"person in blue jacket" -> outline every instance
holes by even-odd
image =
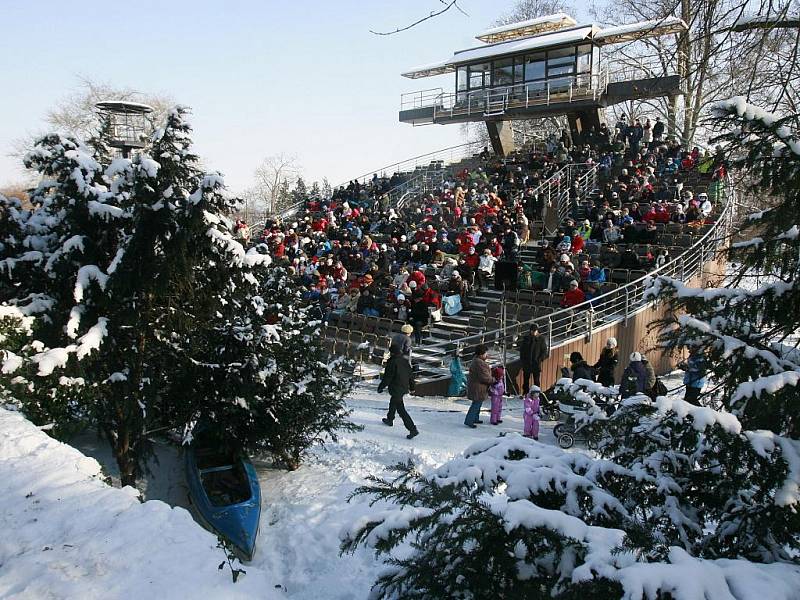
[[[706,382],[705,376],[707,371],[705,359],[700,348],[692,348],[686,362],[681,365],[685,370],[683,381],[686,387],[684,400],[695,405],[700,406],[699,397]]]
[[[460,355],[460,351],[456,350],[451,360],[450,367],[451,378],[447,395],[451,397],[456,396],[460,396],[464,394],[466,387],[466,379],[461,362]]]

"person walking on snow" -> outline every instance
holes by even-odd
[[[404,395],[410,391],[413,392],[415,385],[412,367],[407,357],[396,348],[392,348],[390,357],[385,367],[382,379],[378,387],[378,393],[382,393],[383,389],[388,388],[390,395],[390,402],[387,416],[381,420],[386,426],[392,426],[395,414],[398,413],[408,431],[407,439],[412,439],[417,436],[419,432],[404,405]]]
[[[524,411],[523,416],[524,427],[523,436],[531,438],[538,441],[539,432],[540,410],[540,390],[538,386],[533,386],[528,394],[526,394],[523,401],[523,407]]]
[[[488,387],[494,383],[490,368],[486,360],[488,356],[488,347],[482,343],[475,347],[475,356],[471,362],[468,374],[467,391],[467,397],[472,402],[465,418],[464,424],[471,428],[476,428],[477,424],[483,423],[479,419],[481,406],[488,396]]]
[[[495,425],[502,423],[501,415],[502,416],[503,397],[505,393],[505,369],[501,365],[492,369],[492,375],[495,381],[489,388],[489,392],[491,403],[490,424]]]

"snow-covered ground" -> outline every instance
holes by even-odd
[[[370,510],[367,498],[359,497],[348,503],[346,498],[371,475],[388,474],[387,467],[410,458],[423,469],[435,468],[479,440],[506,432],[522,432],[521,399],[509,399],[501,426],[489,426],[487,413],[477,430],[463,426],[467,400],[409,397],[406,404],[421,433],[410,441],[399,418],[392,429],[381,423],[389,400],[368,384],[357,389],[349,400],[353,421],[364,426],[362,431],[343,435],[338,441],[315,449],[298,470],[288,473],[257,464],[262,483],[263,509],[258,551],[245,576],[236,584],[231,583],[229,571],[216,568],[224,559],[214,537],[195,524],[183,508],[171,508],[157,497],[176,505],[186,504],[178,454],[167,446],[159,451],[160,467],[142,483],[147,501],[141,504],[132,490],[108,487],[102,479],[114,471],[108,450],[89,435],[72,442],[101,460],[107,469],[70,446],[54,441],[17,414],[0,408],[0,477],[3,491],[0,495],[0,599],[11,598],[264,598],[353,600],[366,598],[380,566],[370,550],[361,548],[353,555],[339,556],[340,532]],[[554,444],[551,423],[545,423],[539,440]],[[664,379],[669,389],[679,386],[680,375]],[[782,592],[774,598],[791,598]]]
[[[362,548],[354,556],[339,557],[339,532],[368,510],[366,497],[347,502],[348,495],[371,475],[383,475],[391,465],[410,458],[424,468],[432,468],[453,457],[475,441],[507,431],[522,431],[521,399],[509,399],[501,426],[488,425],[488,413],[483,416],[484,424],[473,430],[462,425],[468,404],[466,400],[409,397],[406,404],[421,433],[410,441],[399,418],[391,429],[381,422],[388,404],[388,395],[374,393],[374,383],[357,389],[349,401],[353,421],[364,426],[363,431],[343,435],[338,442],[315,449],[296,472],[284,472],[259,464],[264,502],[258,552],[239,583],[230,585],[230,572],[216,569],[224,559],[214,537],[193,523],[188,512],[166,505],[186,506],[185,491],[178,456],[172,447],[160,447],[153,474],[143,480],[141,487],[147,502],[141,503],[130,489],[111,488],[102,480],[107,476],[115,479],[116,470],[108,448],[91,435],[84,435],[71,442],[84,453],[54,440],[23,419],[20,414],[0,409],[0,479],[3,490],[0,499],[0,598],[32,598],[207,597],[283,597],[289,599],[365,599],[379,567],[372,553]],[[540,440],[553,443],[551,428],[545,425]]]

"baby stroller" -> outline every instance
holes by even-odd
[[[559,421],[554,427],[553,432],[560,448],[566,449],[571,448],[577,440],[585,442],[588,448],[593,450],[597,449],[600,436],[604,433],[607,420],[616,410],[616,404],[611,402],[595,402],[588,393],[578,394],[576,398],[572,398],[568,401],[558,401]]]

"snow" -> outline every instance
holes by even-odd
[[[456,52],[452,58],[446,61],[446,65],[456,65],[463,64],[493,57],[551,47],[563,44],[577,43],[589,38],[596,29],[594,25],[539,35],[533,37],[474,48]]]
[[[95,350],[99,349],[103,339],[107,333],[107,319],[103,317],[99,317],[95,325],[91,327],[87,333],[79,339],[79,343],[76,352],[78,360],[80,360]]]
[[[96,281],[103,290],[109,277],[96,265],[84,265],[78,270],[74,292],[74,297],[75,301],[80,303],[83,299],[85,291],[89,284],[92,280]]]
[[[754,381],[740,383],[731,399],[731,403],[735,403],[741,400],[752,396],[758,398],[765,392],[769,394],[774,394],[787,386],[797,387],[800,382],[800,372],[796,371],[784,371],[773,375],[761,377]]]
[[[572,17],[564,13],[555,13],[553,14],[499,26],[489,29],[477,36],[478,39],[502,33],[528,28],[539,25],[560,24],[562,23],[572,25],[577,24]]]
[[[149,157],[142,155],[139,160],[139,164],[141,168],[146,174],[149,178],[155,178],[161,165],[156,161]]]
[[[748,103],[746,98],[741,96],[737,96],[729,99],[717,102],[712,105],[712,113],[716,116],[723,116],[727,115],[731,112],[735,112],[738,116],[750,121],[760,121],[765,127],[773,127],[781,118],[776,115],[764,110],[757,106]],[[788,127],[784,126],[777,129],[775,133],[786,145],[794,154],[800,156],[800,141]]]
[[[90,215],[98,217],[107,222],[115,218],[129,218],[131,215],[119,207],[111,205],[101,202],[92,200],[87,203]]]
[[[3,492],[0,496],[0,525],[4,533],[0,538],[0,597],[26,599],[49,598],[79,598],[86,600],[137,598],[181,599],[186,598],[264,598],[266,590],[273,587],[263,571],[247,565],[247,574],[236,584],[232,584],[230,572],[216,568],[225,559],[217,544],[217,539],[194,523],[188,511],[157,501],[140,502],[138,492],[131,488],[111,488],[104,482],[100,464],[73,448],[52,439],[17,413],[0,408],[0,478],[3,482]]]
[[[674,396],[660,396],[655,402],[658,412],[663,415],[672,410],[680,419],[692,418],[694,428],[701,432],[715,423],[731,434],[739,434],[742,430],[741,423],[733,414],[722,411],[717,411],[707,407],[696,406]]]
[[[782,22],[796,20],[800,19],[800,15],[789,15],[785,16],[777,15],[752,15],[750,16],[742,16],[736,21],[732,29],[736,29],[738,27],[754,24],[766,24],[773,23],[777,24]]]
[[[660,30],[665,30],[670,33],[674,33],[676,29],[684,30],[688,29],[687,25],[681,18],[673,16],[669,16],[664,18],[616,26],[605,28],[594,34],[593,39],[599,41],[604,41],[607,43],[615,43],[614,40],[608,40],[608,38],[627,36],[631,34],[639,34],[654,33],[658,34]]]
[[[159,502],[159,494],[174,504],[184,504],[183,490],[148,479],[144,504],[129,490],[112,489],[101,481],[103,473],[95,460],[53,440],[16,414],[0,409],[0,479],[5,487],[0,499],[0,524],[6,534],[0,538],[0,596],[64,598],[279,598],[290,600],[339,600],[367,598],[374,579],[385,568],[368,547],[339,557],[340,541],[365,524],[387,517],[387,505],[369,506],[369,497],[346,498],[371,475],[387,477],[389,466],[412,459],[422,473],[443,478],[471,469],[472,477],[489,477],[509,448],[525,448],[531,462],[538,477],[525,477],[521,466],[502,494],[484,497],[509,528],[540,523],[567,531],[590,547],[586,566],[573,570],[572,580],[590,578],[592,569],[622,582],[628,599],[655,599],[651,591],[657,581],[671,587],[675,599],[795,600],[800,585],[800,568],[782,564],[761,565],[739,560],[697,560],[674,548],[665,564],[641,564],[630,553],[613,553],[622,532],[587,525],[564,512],[542,509],[526,500],[525,486],[541,486],[563,477],[554,474],[567,457],[578,470],[593,463],[581,450],[565,452],[555,447],[550,423],[543,423],[539,444],[522,438],[522,407],[520,398],[507,398],[502,425],[466,429],[462,422],[469,403],[463,399],[407,397],[406,405],[421,434],[409,441],[399,420],[392,429],[380,423],[388,404],[388,394],[375,394],[373,384],[363,384],[348,400],[353,422],[365,426],[362,432],[343,433],[338,441],[314,448],[299,469],[289,473],[255,462],[264,493],[259,547],[252,563],[244,566],[247,574],[234,586],[228,572],[216,570],[222,559],[215,538],[193,523],[188,512]],[[375,532],[373,542],[427,512],[408,506]],[[179,478],[180,464],[172,447],[160,453],[158,461]],[[98,451],[95,442],[83,440],[79,446],[102,456],[106,466],[112,460],[107,451]],[[774,451],[780,441],[758,438],[765,451]],[[574,491],[582,484],[577,475],[568,485]],[[597,469],[611,468],[611,464],[600,460]]]

